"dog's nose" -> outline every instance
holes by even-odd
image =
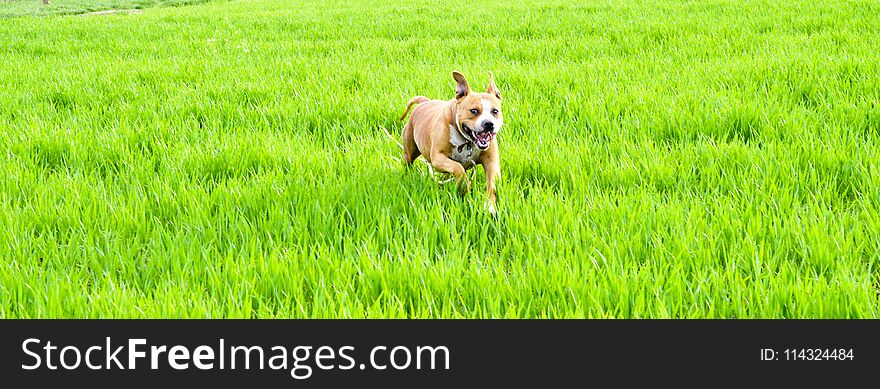
[[[494,123],[490,121],[487,121],[483,123],[483,126],[484,130],[489,131],[493,130],[494,128]]]

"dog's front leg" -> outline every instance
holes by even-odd
[[[470,183],[466,175],[465,170],[461,164],[449,158],[441,153],[437,153],[432,156],[431,161],[432,166],[437,170],[442,172],[451,173],[457,182],[459,193],[463,195],[468,193],[470,190]]]
[[[497,157],[484,159],[483,164],[486,179],[487,201],[487,209],[490,214],[494,216],[496,215],[496,188],[495,183],[497,178],[500,177],[500,165]]]

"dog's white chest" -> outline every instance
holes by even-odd
[[[453,147],[450,158],[455,161],[460,163],[466,169],[473,167],[478,159],[481,152],[481,150],[462,136],[460,132],[454,127],[450,125],[450,142]]]

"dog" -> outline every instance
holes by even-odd
[[[411,98],[400,120],[404,120],[411,109],[415,106],[402,131],[403,161],[409,166],[421,155],[438,171],[452,174],[457,183],[459,192],[464,195],[470,192],[470,182],[464,172],[478,164],[483,166],[486,178],[487,210],[491,215],[496,216],[496,182],[500,177],[500,159],[496,136],[503,125],[501,106],[501,94],[494,81],[494,76],[489,72],[490,81],[486,91],[482,93],[472,91],[466,78],[460,73],[456,71],[451,74],[456,83],[455,96],[452,100],[432,100],[421,95]]]

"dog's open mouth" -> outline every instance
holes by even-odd
[[[491,142],[494,138],[497,132],[493,131],[487,131],[475,132],[468,127],[464,126],[469,135],[473,139],[474,143],[479,149],[484,150],[488,148]]]

